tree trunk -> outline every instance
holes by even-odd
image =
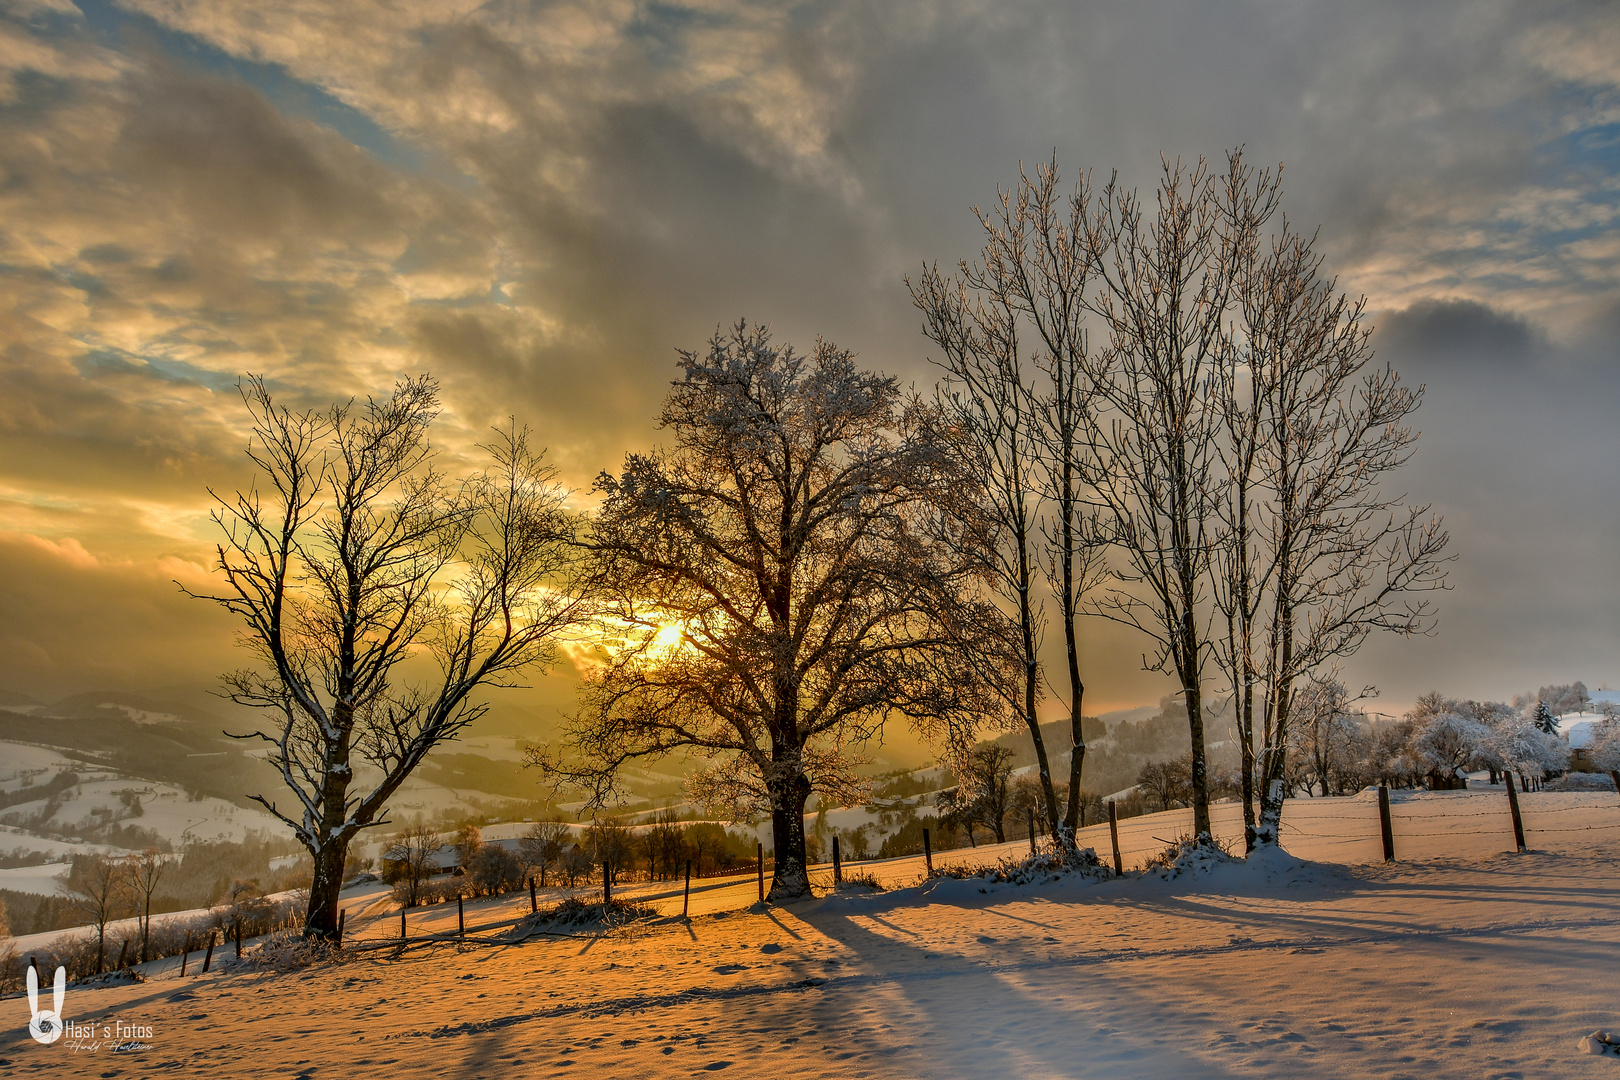
[[[1262,791],[1258,823],[1256,829],[1256,847],[1264,845],[1275,845],[1279,843],[1280,821],[1286,784],[1282,779],[1273,779]]]
[[[1077,649],[1073,621],[1073,612],[1065,614],[1067,625],[1066,643],[1071,693],[1071,731],[1072,743],[1067,804],[1064,821],[1068,842],[1072,845],[1075,832],[1081,825],[1081,781],[1086,748],[1082,728],[1082,706],[1084,686],[1079,673]],[[1071,571],[1065,566],[1066,589]]]
[[[772,825],[774,849],[774,867],[771,885],[767,898],[768,902],[777,903],[810,896],[810,889],[806,866],[806,834],[804,826],[805,805],[811,792],[811,784],[803,772],[797,772],[772,784],[769,788],[772,806]]]
[[[342,877],[349,840],[345,838],[330,838],[319,853],[314,854],[314,870],[303,934],[306,939],[332,940],[336,937]]]
[[[1193,833],[1196,838],[1212,837],[1209,808],[1205,736],[1200,684],[1195,667],[1190,676],[1184,680],[1184,696],[1187,710],[1191,748],[1191,777],[1193,821]],[[1189,654],[1196,658],[1198,648],[1196,632],[1192,627],[1190,615],[1185,618],[1185,632],[1192,644]]]

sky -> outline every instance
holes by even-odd
[[[1162,154],[1191,160],[1243,145],[1251,162],[1282,165],[1289,222],[1313,231],[1341,288],[1367,297],[1379,358],[1426,388],[1417,453],[1397,484],[1448,521],[1456,557],[1434,637],[1371,642],[1345,666],[1346,682],[1379,686],[1381,709],[1398,712],[1425,690],[1501,700],[1555,681],[1620,686],[1620,8],[1603,3],[1048,2],[571,3],[263,0],[14,0],[0,10],[0,689],[46,698],[82,690],[200,685],[242,662],[228,616],[179,592],[208,586],[210,495],[249,482],[238,377],[261,372],[285,402],[314,406],[385,391],[400,374],[430,371],[442,382],[445,410],[435,430],[449,469],[476,467],[473,446],[508,415],[534,426],[572,488],[658,441],[653,421],[680,347],[697,348],[717,326],[745,316],[806,347],[820,334],[920,388],[935,376],[903,275],[977,254],[974,213],[1038,160],[1151,186]],[[1140,666],[1145,643],[1098,623],[1084,628],[1088,713],[1152,702],[1172,687]]]

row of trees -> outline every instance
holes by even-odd
[[[670,880],[682,875],[689,860],[697,876],[722,872],[754,857],[754,846],[716,822],[680,822],[671,812],[664,812],[647,825],[631,826],[611,818],[601,818],[577,833],[561,822],[538,822],[512,846],[485,842],[477,826],[465,825],[448,838],[420,824],[401,833],[384,854],[384,876],[403,905],[411,908],[434,896],[433,879],[445,869],[437,856],[448,848],[456,855],[454,890],[475,895],[494,895],[525,886],[532,879],[541,889],[565,880],[570,888],[607,864],[614,881],[645,874],[646,880]]]
[[[1331,683],[1313,684],[1302,697],[1298,752],[1292,760],[1289,782],[1295,788],[1325,795],[1346,794],[1378,781],[1402,787],[1424,784],[1436,790],[1461,786],[1461,773],[1485,770],[1495,783],[1501,774],[1512,773],[1530,785],[1569,769],[1570,748],[1558,735],[1550,714],[1539,699],[1523,706],[1447,698],[1432,692],[1423,696],[1409,713],[1393,723],[1372,724],[1360,713],[1350,711],[1342,685]]]
[[[1446,534],[1424,506],[1407,506],[1380,486],[1409,456],[1416,436],[1406,423],[1422,398],[1390,369],[1373,367],[1364,302],[1338,292],[1310,238],[1274,221],[1280,204],[1280,172],[1255,171],[1234,150],[1224,172],[1166,162],[1152,203],[1112,181],[1094,192],[1086,176],[1064,194],[1054,159],[978,215],[987,237],[981,257],[948,277],[930,265],[911,288],[945,377],[938,399],[965,470],[986,478],[974,519],[981,527],[956,534],[979,551],[1010,628],[996,639],[1007,708],[1034,738],[1054,836],[1061,832],[1034,709],[1045,683],[1040,667],[1041,590],[1055,596],[1064,628],[1073,737],[1070,791],[1076,793],[1083,754],[1075,617],[1085,611],[1133,627],[1154,643],[1143,664],[1178,678],[1189,724],[1194,830],[1207,836],[1209,791],[1203,703],[1212,686],[1233,696],[1243,754],[1241,784],[1249,843],[1275,842],[1296,688],[1357,649],[1373,630],[1417,635],[1433,628],[1433,610],[1424,594],[1444,586]]]
[[[1371,364],[1362,304],[1337,293],[1309,239],[1271,224],[1281,198],[1276,173],[1254,173],[1234,151],[1224,174],[1166,164],[1152,207],[1114,182],[1061,195],[1055,162],[979,216],[988,236],[982,259],[949,277],[929,266],[911,288],[944,378],[931,397],[911,395],[824,340],[804,356],[744,322],[679,358],[680,373],[658,418],[670,442],[597,479],[600,508],[586,519],[569,513],[544,457],[515,424],[486,446],[491,468],[460,483],[439,473],[427,432],[438,410],[437,386],[426,376],[401,381],[389,397],[301,412],[279,404],[262,378],[245,381],[256,486],[218,499],[220,603],[242,619],[259,664],[226,677],[231,697],[271,718],[257,732],[295,803],[259,799],[292,830],[314,860],[307,934],[332,935],[347,848],[361,830],[385,824],[387,801],[427,753],[481,715],[480,691],[555,660],[564,637],[589,634],[600,645],[564,748],[530,754],[553,779],[583,785],[598,808],[614,801],[626,763],[675,753],[699,761],[693,794],[737,820],[771,815],[776,856],[772,898],[806,895],[804,807],[813,790],[842,802],[857,796],[858,748],[896,714],[959,759],[985,728],[1021,726],[1034,742],[1047,831],[1067,845],[1079,820],[1084,751],[1079,616],[1098,615],[1140,630],[1153,644],[1145,665],[1177,676],[1189,724],[1195,830],[1209,833],[1203,702],[1212,666],[1237,700],[1244,747],[1243,792],[1252,841],[1274,840],[1295,685],[1378,630],[1420,634],[1432,624],[1424,592],[1442,586],[1446,536],[1437,522],[1381,493],[1381,479],[1407,459],[1414,436],[1405,423],[1421,396]],[[1064,802],[1035,715],[1048,683],[1040,662],[1045,596],[1054,597],[1064,633],[1072,752]],[[409,656],[437,661],[431,677],[404,678]]]

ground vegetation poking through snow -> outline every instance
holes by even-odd
[[[271,934],[258,944],[244,950],[242,961],[247,966],[281,972],[295,971],[316,966],[339,963],[346,958],[341,946],[325,940],[306,938],[300,928],[288,928]],[[220,956],[215,962],[223,960]]]
[[[974,879],[1001,884],[1025,885],[1056,882],[1072,876],[1082,880],[1101,881],[1114,877],[1112,870],[1102,865],[1092,848],[1080,848],[1067,855],[1061,847],[1054,846],[1019,858],[1002,858],[994,865],[959,863],[935,868],[929,876],[961,880]]]
[[[886,888],[885,884],[872,872],[856,872],[854,873],[845,873],[837,885],[837,890],[862,890],[870,892],[883,892]]]
[[[598,926],[611,927],[660,917],[656,909],[650,905],[614,898],[606,903],[571,896],[550,909],[533,914],[518,923],[515,932],[520,935],[526,930],[561,926],[574,927]]]
[[[1143,871],[1144,876],[1154,876],[1167,880],[1189,875],[1205,875],[1216,869],[1244,861],[1232,855],[1229,844],[1218,838],[1209,836],[1199,837],[1183,834],[1158,854],[1148,860]]]

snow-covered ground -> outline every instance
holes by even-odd
[[[64,772],[72,772],[79,780],[53,800],[43,797],[13,804],[0,811],[0,819],[7,827],[0,831],[0,850],[33,850],[64,858],[83,850],[115,851],[103,845],[87,845],[54,839],[42,833],[76,834],[107,820],[152,831],[178,847],[189,840],[241,840],[251,831],[281,831],[282,825],[268,813],[212,797],[193,799],[179,786],[132,777],[111,769],[74,761],[49,748],[13,742],[0,742],[0,790],[14,792],[26,787],[42,787]],[[129,800],[139,800],[140,812],[136,815]],[[50,817],[34,820],[49,807]]]
[[[1273,1077],[1432,1078],[1619,1077],[1620,1061],[1583,1052],[1582,1037],[1620,1024],[1620,796],[1541,793],[1524,796],[1530,853],[1514,854],[1504,795],[1488,791],[1410,797],[1395,805],[1398,863],[1378,862],[1376,802],[1363,798],[1290,801],[1286,814],[1293,850],[1335,862],[1275,857],[1191,877],[1011,886],[941,879],[876,894],[843,893],[767,909],[751,908],[753,880],[695,883],[693,913],[611,932],[498,943],[500,929],[528,907],[527,895],[467,904],[473,943],[366,952],[338,966],[280,975],[220,963],[205,977],[157,964],[144,985],[68,990],[68,1022],[149,1027],[128,1053],[33,1044],[18,1022],[0,1040],[0,1069],[11,1075],[459,1077],[734,1075],[768,1077]],[[398,934],[398,912],[376,887],[346,895],[352,939],[382,939]],[[1175,813],[1122,822],[1122,843],[1177,834]],[[412,935],[455,926],[454,904],[410,912]],[[919,858],[858,866],[896,884],[920,877]],[[679,886],[651,884],[628,891],[678,913]],[[1023,845],[940,855],[985,860]]]

